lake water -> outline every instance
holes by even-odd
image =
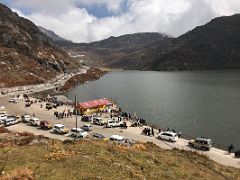
[[[240,71],[234,70],[229,71],[212,71],[190,72],[149,72],[133,71],[113,72],[104,76],[99,80],[90,82],[79,86],[65,94],[69,98],[73,100],[76,93],[79,101],[85,101],[103,97],[115,99],[120,107],[125,111],[132,113],[136,113],[138,117],[145,119],[150,123],[157,125],[163,128],[173,128],[178,131],[180,130],[185,134],[193,137],[198,136],[211,137],[215,143],[227,146],[232,143],[240,149]]]

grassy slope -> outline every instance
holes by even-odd
[[[8,151],[8,158],[5,170],[7,172],[17,168],[29,168],[36,173],[33,174],[36,179],[117,179],[186,179],[240,179],[240,171],[236,169],[220,165],[210,160],[203,156],[193,153],[176,150],[164,150],[152,144],[146,144],[136,145],[129,148],[125,146],[114,145],[104,141],[90,140],[84,140],[71,145],[64,145],[58,142],[54,142],[47,145],[38,145],[26,146],[10,147],[0,150],[0,165],[2,165],[5,155],[2,150]]]

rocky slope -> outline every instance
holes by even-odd
[[[39,30],[50,38],[58,45],[69,43],[69,44],[73,43],[69,40],[67,40],[61,37],[54,32],[50,30],[48,30],[40,26],[38,26],[38,28]]]
[[[0,67],[1,71],[0,76],[0,87],[8,87],[21,85],[42,83],[52,78],[61,73],[78,70],[76,69],[80,67],[80,64],[76,61],[70,57],[69,57],[67,53],[57,47],[52,39],[48,38],[46,35],[39,31],[38,27],[36,26],[30,21],[19,16],[4,5],[0,4]]]

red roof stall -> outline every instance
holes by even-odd
[[[79,103],[78,107],[80,110],[82,114],[89,114],[97,112],[100,110],[101,110],[108,106],[112,106],[113,104],[112,102],[105,98],[101,99],[100,99],[84,102]]]

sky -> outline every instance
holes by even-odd
[[[36,24],[52,31],[64,38],[76,42],[89,42],[101,40],[113,36],[121,36],[119,35],[141,32],[157,32],[166,34],[170,36],[177,37],[199,25],[203,25],[216,17],[227,15],[232,15],[240,12],[240,0],[0,0],[0,2],[6,5],[21,16],[26,18],[32,21]]]

